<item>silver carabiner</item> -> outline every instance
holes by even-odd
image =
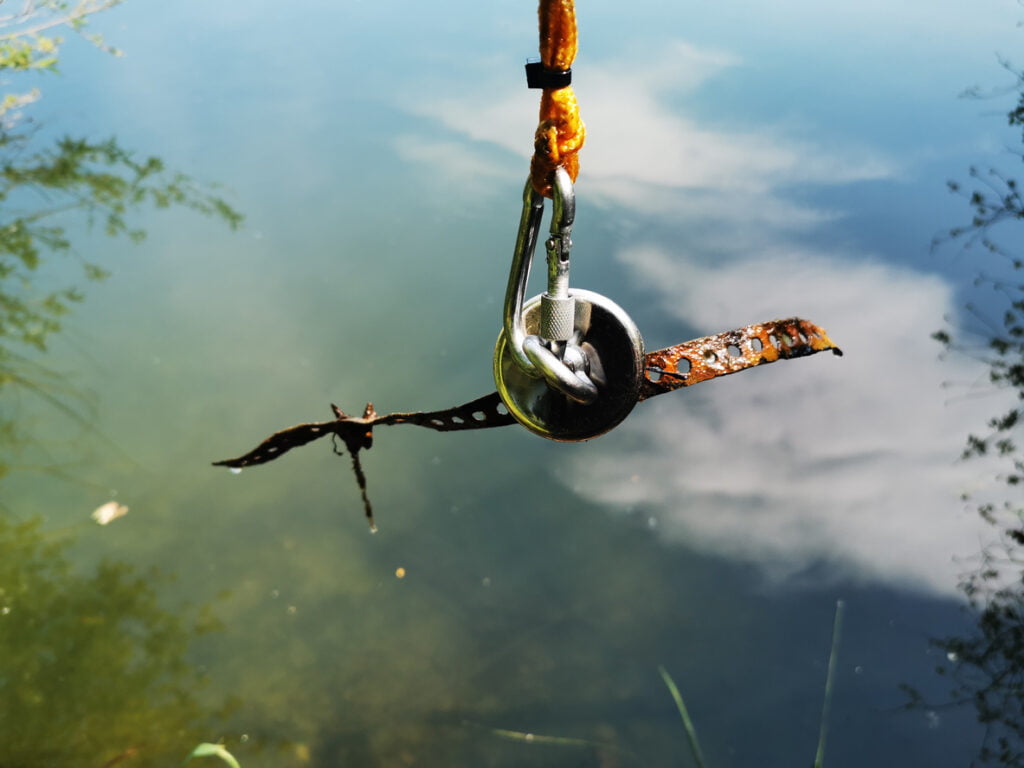
[[[509,353],[518,367],[530,377],[545,379],[549,385],[576,402],[587,404],[594,402],[598,395],[598,388],[590,378],[588,356],[577,347],[580,341],[575,330],[575,303],[569,292],[569,269],[572,227],[575,216],[575,199],[572,181],[564,168],[557,168],[552,180],[553,206],[550,235],[547,241],[548,289],[541,297],[540,335],[527,335],[524,321],[524,303],[527,284],[543,215],[544,198],[535,191],[530,180],[526,183],[523,196],[524,204],[504,303],[503,326]]]

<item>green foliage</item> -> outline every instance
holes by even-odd
[[[39,97],[38,89],[0,96],[0,406],[6,390],[15,386],[39,395],[68,411],[70,402],[54,394],[52,375],[27,360],[24,354],[46,350],[48,340],[61,329],[74,304],[85,297],[77,284],[41,288],[40,270],[55,257],[77,258],[84,281],[100,280],[106,275],[105,267],[77,254],[70,233],[83,222],[107,235],[141,241],[146,233],[130,220],[141,207],[184,208],[222,220],[233,229],[239,226],[243,217],[212,189],[198,185],[186,175],[167,170],[159,157],[139,156],[121,146],[115,138],[100,140],[69,136],[41,146],[34,132],[27,130],[21,109]],[[25,0],[13,14],[0,17],[0,71],[19,78],[34,72],[56,72],[63,38],[51,32],[62,29],[82,36],[90,43],[117,56],[120,52],[85,30],[90,16],[119,4],[120,0]],[[22,438],[0,410],[0,445],[14,445]],[[7,470],[0,456],[0,478]]]
[[[75,212],[110,236],[126,236],[138,242],[145,232],[129,223],[129,214],[147,204],[158,208],[181,207],[219,218],[235,229],[243,218],[225,200],[183,174],[168,172],[159,157],[138,157],[112,138],[100,141],[66,136],[51,146],[36,147],[31,134],[19,131],[19,119],[10,119],[0,124],[0,385],[8,356],[18,345],[44,350],[48,338],[59,329],[71,306],[84,296],[74,285],[40,293],[32,280],[43,262],[54,255],[71,253],[73,246],[66,226]],[[81,34],[104,51],[119,54],[98,36],[83,33],[90,16],[119,4],[120,0],[29,0],[16,14],[0,17],[0,71],[56,70],[62,38],[44,33],[60,27]],[[0,103],[0,117],[31,100],[30,95],[7,94]],[[82,264],[82,276],[88,280],[101,279],[106,273],[100,265],[87,261]]]
[[[146,233],[128,222],[130,212],[147,203],[159,208],[184,207],[221,218],[233,228],[239,225],[242,217],[222,199],[199,188],[185,175],[168,173],[157,157],[138,159],[112,139],[100,142],[65,137],[52,146],[32,152],[25,137],[0,136],[0,211],[10,211],[8,204],[26,197],[50,201],[48,206],[13,215],[0,213],[0,369],[2,373],[5,353],[17,344],[44,350],[49,336],[60,329],[63,316],[84,296],[78,288],[68,287],[42,293],[34,290],[33,277],[47,256],[69,253],[73,247],[63,223],[71,212],[79,212],[108,235],[141,240]],[[97,263],[83,263],[83,276],[89,280],[101,279],[106,273]]]
[[[101,36],[84,32],[90,16],[119,4],[122,0],[26,0],[17,11],[8,15],[0,15],[0,70],[22,73],[30,71],[56,72],[64,37],[50,34],[51,30],[64,28],[77,33],[99,48],[117,56],[121,55],[120,51],[105,44]],[[2,126],[9,131],[19,115],[16,110],[36,100],[40,94],[36,88],[26,92],[6,94],[0,101],[0,118],[9,118]]]
[[[948,189],[966,199],[972,212],[970,222],[952,228],[935,239],[933,246],[950,241],[959,241],[967,252],[979,246],[984,254],[998,257],[995,275],[987,268],[979,273],[974,283],[992,290],[1004,297],[1006,305],[999,323],[984,318],[990,333],[985,342],[985,350],[972,349],[975,354],[981,354],[988,365],[990,383],[999,388],[1009,388],[1018,393],[1018,400],[1024,400],[1024,283],[1018,275],[1024,266],[1024,258],[1005,246],[997,235],[1005,231],[1004,225],[1024,220],[1024,202],[1017,180],[994,168],[983,171],[973,167],[968,170],[971,182],[967,190],[961,182],[948,181]],[[963,459],[986,455],[1015,456],[1016,445],[1011,436],[1022,415],[1019,407],[1015,406],[988,421],[989,432],[983,436],[969,435],[963,454]],[[1004,66],[1015,75],[1018,104],[1007,114],[1010,125],[1024,125],[1024,74],[1004,62]],[[1024,463],[1016,459],[1006,481],[1014,486],[1024,480]],[[957,349],[957,342],[950,331],[940,330],[931,335],[948,349]],[[981,95],[974,89],[967,94],[976,98]],[[975,308],[968,304],[968,309],[975,313]]]
[[[31,39],[7,39],[0,42],[0,69],[8,69],[16,71],[24,71],[33,69],[44,70],[55,70],[58,59],[56,53],[59,45],[63,42],[60,38],[53,38],[36,35]]]
[[[120,4],[123,0],[24,0],[14,12],[0,16],[0,69],[54,69],[59,52],[59,46],[65,41],[62,37],[49,34],[53,29],[66,29],[81,35],[95,45],[115,55],[120,55],[120,51],[105,44],[101,36],[84,32],[91,16]]]
[[[173,765],[179,761],[183,745],[199,741],[203,711],[197,696],[204,680],[184,659],[191,637],[219,627],[209,616],[185,611],[169,612],[158,604],[156,587],[163,579],[156,573],[143,574],[124,563],[105,561],[90,574],[77,574],[67,558],[67,545],[44,535],[38,521],[15,523],[0,516],[0,713],[0,765],[27,768],[38,766],[103,766],[120,756],[132,758],[132,766]]]
[[[191,637],[218,627],[208,614],[187,610],[170,612],[158,605],[157,588],[164,579],[157,573],[141,573],[123,562],[103,561],[89,574],[76,573],[67,557],[67,545],[44,536],[37,521],[17,523],[0,514],[0,752],[0,766],[110,766],[127,760],[135,767],[179,764],[184,746],[200,742],[208,714],[199,699],[204,680],[184,659]],[[76,397],[61,379],[31,357],[43,349],[84,293],[76,284],[43,289],[40,274],[55,257],[78,259],[82,281],[98,280],[107,275],[104,267],[77,254],[71,235],[83,222],[108,236],[140,241],[145,234],[131,219],[142,208],[184,208],[221,219],[234,229],[242,218],[224,199],[182,174],[168,171],[159,158],[135,155],[116,140],[69,137],[43,144],[21,111],[40,94],[35,88],[0,95],[0,407],[14,388],[30,392],[77,418]],[[85,34],[88,18],[121,0],[22,0],[11,15],[0,15],[0,70],[12,84],[57,71],[63,37],[52,33],[64,29],[117,56],[99,36]],[[26,439],[0,409],[0,447],[9,452]],[[0,456],[0,479],[8,469]]]
[[[1021,406],[1017,404],[987,420],[985,433],[967,435],[962,459],[987,457],[1000,463],[999,477],[1011,491],[1005,502],[979,501],[974,506],[981,517],[1001,530],[1000,544],[984,549],[978,567],[966,575],[960,585],[978,619],[976,631],[964,637],[946,637],[934,641],[948,661],[938,666],[937,672],[952,681],[951,701],[972,706],[986,730],[978,755],[979,763],[1024,768],[1024,542],[1024,508],[1015,490],[1024,480],[1024,457],[1019,448],[1018,433],[1023,422]],[[1020,236],[1019,228],[1010,226],[1024,219],[1024,203],[1017,180],[993,168],[985,172],[971,168],[972,189],[966,190],[957,182],[948,183],[951,190],[965,198],[973,214],[969,223],[951,229],[937,240],[957,240],[968,250],[979,245],[985,257],[996,257],[996,275],[987,261],[975,284],[996,291],[1006,302],[999,318],[991,318],[976,312],[988,330],[983,344],[959,344],[953,333],[943,330],[932,335],[948,349],[965,349],[987,362],[989,383],[1015,393],[1017,403],[1024,401],[1024,275],[1024,257],[1002,244],[1007,236]],[[1008,66],[1015,76],[1016,105],[1008,112],[1009,125],[1024,126],[1024,74]],[[910,698],[907,707],[929,706],[915,689],[904,687]]]

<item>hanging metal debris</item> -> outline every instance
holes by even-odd
[[[644,372],[638,400],[644,400],[673,390],[776,361],[806,356],[829,350],[838,355],[843,354],[820,327],[799,318],[772,321],[694,340],[646,354],[644,361]],[[512,425],[517,421],[504,406],[498,392],[441,411],[401,412],[380,415],[369,402],[361,417],[351,416],[331,404],[336,419],[296,425],[274,433],[249,452],[236,458],[214,462],[218,466],[240,469],[273,461],[292,449],[329,435],[336,441],[340,440],[349,452],[371,530],[376,530],[367,491],[367,482],[360,463],[359,452],[372,446],[374,427],[408,424],[443,432],[484,429]]]
[[[570,442],[588,440],[612,429],[626,418],[637,403],[663,393],[775,361],[810,355],[827,350],[842,354],[820,327],[800,318],[769,321],[647,353],[639,330],[625,311],[606,296],[569,287],[571,235],[576,205],[574,188],[585,132],[571,84],[571,67],[577,51],[577,32],[573,0],[541,0],[539,8],[541,61],[527,65],[528,87],[543,89],[530,176],[525,185],[521,217],[504,301],[502,324],[492,363],[497,392],[442,411],[378,414],[369,402],[361,417],[349,416],[333,404],[334,420],[296,425],[275,433],[245,455],[214,464],[237,469],[269,462],[298,447],[330,434],[337,454],[339,440],[349,453],[371,530],[376,530],[359,452],[372,446],[373,427],[409,424],[444,432],[493,428],[517,423],[545,438]],[[547,254],[547,291],[527,301],[525,291],[541,227],[546,198],[553,200],[550,232],[544,246]]]

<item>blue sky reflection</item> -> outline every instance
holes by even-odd
[[[45,132],[117,137],[201,179],[221,181],[248,221],[238,234],[186,215],[154,215],[143,249],[104,240],[95,247],[114,276],[90,288],[72,331],[98,363],[65,360],[99,396],[104,430],[132,462],[103,458],[88,473],[105,491],[61,506],[88,512],[114,496],[134,510],[103,541],[142,562],[182,570],[184,593],[240,589],[228,607],[231,626],[247,628],[219,646],[219,685],[242,680],[251,699],[297,723],[289,737],[350,726],[355,711],[367,730],[456,704],[489,713],[496,696],[516,711],[558,709],[552,719],[494,718],[493,725],[570,733],[560,715],[585,701],[612,702],[612,718],[661,719],[666,745],[652,765],[676,764],[682,733],[655,670],[663,662],[679,677],[715,764],[782,765],[809,756],[816,730],[829,628],[836,596],[850,604],[835,731],[837,764],[954,764],[974,748],[970,714],[896,717],[899,682],[928,680],[935,663],[926,639],[966,621],[953,602],[957,575],[989,531],[958,499],[963,490],[983,490],[992,473],[980,464],[956,462],[966,434],[999,409],[997,398],[974,398],[985,370],[966,356],[943,361],[929,334],[960,313],[974,263],[951,252],[928,253],[932,236],[969,215],[943,184],[973,164],[1014,163],[1003,101],[957,101],[963,87],[1007,83],[995,54],[1020,50],[1022,9],[1016,2],[735,2],[700,4],[581,2],[576,84],[589,137],[581,156],[573,283],[608,294],[637,318],[651,348],[777,316],[800,314],[826,327],[847,353],[769,366],[645,403],[615,432],[585,445],[554,445],[513,429],[449,436],[414,430],[383,432],[365,462],[382,535],[369,539],[347,465],[318,444],[236,477],[207,467],[286,424],[327,417],[329,401],[354,412],[371,397],[381,411],[445,407],[491,391],[490,365],[539,98],[525,87],[521,64],[537,50],[535,4],[522,2],[147,3],[134,0],[105,15],[98,27],[128,55],[122,61],[70,45],[64,76],[47,84],[35,114]],[[47,496],[26,479],[28,510],[45,509]],[[287,636],[291,657],[261,640]],[[764,593],[764,584],[826,589]]]
[[[939,257],[919,270],[929,242],[923,236],[915,254],[902,253],[892,242],[828,243],[829,227],[870,209],[878,182],[909,193],[900,202],[913,226],[931,226],[929,236],[956,222],[922,213],[947,193],[940,183],[922,193],[916,185],[942,167],[950,177],[962,174],[964,148],[994,148],[1000,119],[978,120],[968,133],[932,123],[929,116],[961,109],[953,94],[971,82],[974,54],[1003,42],[1014,21],[1012,3],[968,15],[962,6],[917,3],[893,9],[829,6],[827,21],[814,4],[788,3],[784,8],[751,6],[751,27],[783,29],[776,42],[800,41],[774,57],[822,55],[823,37],[835,55],[822,60],[820,71],[804,71],[805,87],[768,123],[742,120],[734,103],[728,119],[714,119],[714,83],[728,74],[758,82],[754,42],[740,32],[735,48],[700,46],[667,33],[632,59],[617,51],[592,53],[579,69],[577,90],[588,129],[578,194],[617,215],[642,217],[648,229],[617,248],[614,257],[632,278],[635,301],[650,302],[700,334],[797,313],[824,325],[848,354],[842,361],[821,358],[759,371],[640,409],[624,428],[637,436],[628,443],[600,443],[568,460],[573,486],[590,499],[650,513],[667,539],[759,564],[775,579],[790,579],[823,560],[840,576],[951,595],[965,562],[992,532],[958,498],[985,483],[983,467],[956,462],[965,437],[1002,406],[997,398],[959,398],[942,383],[983,381],[984,366],[966,357],[941,361],[929,334],[962,310],[953,275],[943,276]],[[464,183],[506,174],[509,156],[527,156],[534,97],[506,77],[490,85],[486,103],[462,94],[414,103],[413,111],[446,127],[451,136],[440,140],[405,137],[395,145],[409,160],[440,166]],[[811,101],[827,86],[835,98],[862,102],[873,130],[828,130],[830,104]],[[848,187],[843,206],[814,204],[813,189]],[[909,126],[898,96],[929,105]],[[839,79],[836,70],[854,52],[863,57],[850,79]],[[989,79],[998,83],[1001,73],[991,53]],[[892,75],[868,84],[865,70]],[[700,94],[700,118],[688,106]],[[936,69],[952,79],[936,82]],[[906,152],[908,135],[917,147]]]

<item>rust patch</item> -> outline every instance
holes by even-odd
[[[829,350],[838,355],[843,354],[822,328],[808,321],[796,317],[752,325],[715,335],[700,338],[646,354],[645,360],[645,377],[640,396],[641,401],[657,395],[782,359],[802,357]]]

